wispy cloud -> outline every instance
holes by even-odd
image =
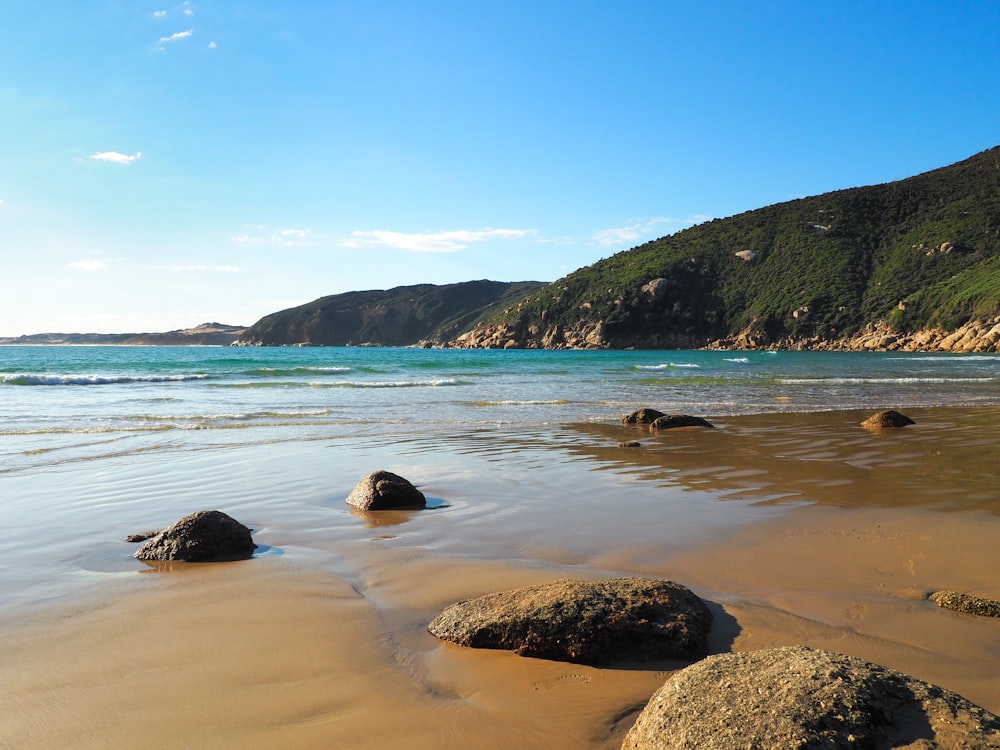
[[[216,49],[218,46],[216,42],[215,41],[211,41],[210,43],[209,41],[208,48],[211,49]]]
[[[165,18],[167,15],[167,10],[158,10],[151,13],[152,17],[157,18]]]
[[[142,153],[137,151],[134,155],[129,155],[113,151],[109,152],[102,152],[93,154],[90,158],[95,160],[127,165],[141,158]]]
[[[349,239],[341,240],[338,245],[355,248],[385,246],[414,252],[433,253],[453,253],[464,249],[471,244],[493,239],[507,240],[522,238],[533,233],[533,230],[489,228],[479,230],[458,230],[422,233],[406,233],[387,230],[354,231]]]
[[[593,234],[591,239],[601,245],[606,246],[616,246],[658,236],[705,221],[710,217],[697,215],[686,219],[681,219],[666,217],[657,217],[646,219],[635,219],[625,226],[601,230]]]
[[[264,245],[297,246],[311,244],[312,230],[308,228],[289,228],[277,230],[269,230],[266,226],[256,225],[247,225],[248,232],[231,238],[234,243],[245,245]]]
[[[153,270],[156,270],[180,273],[192,272],[197,273],[201,272],[224,273],[242,273],[246,272],[246,268],[235,266],[213,265],[178,265],[174,266],[153,266]]]
[[[78,261],[71,262],[66,265],[67,268],[75,270],[79,270],[89,272],[94,272],[102,270],[104,267],[103,261],[96,259],[86,259]]]
[[[159,38],[160,44],[173,42],[188,38],[193,35],[193,29],[189,29],[184,31],[175,33],[169,36]]]
[[[182,5],[182,14],[189,16],[194,16],[194,5],[189,0],[185,0]]]

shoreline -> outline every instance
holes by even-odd
[[[179,566],[167,572],[81,572],[87,589],[0,618],[5,681],[0,690],[0,745],[104,747],[139,741],[164,747],[345,746],[435,748],[523,746],[617,748],[639,709],[678,664],[654,664],[648,669],[599,669],[462,648],[436,641],[425,628],[441,608],[460,599],[564,577],[643,575],[677,580],[707,600],[716,615],[712,652],[803,644],[860,656],[954,690],[991,711],[1000,712],[1000,622],[941,610],[924,597],[934,589],[947,588],[998,598],[1000,503],[989,481],[996,464],[997,407],[919,409],[917,428],[876,436],[857,427],[857,411],[728,417],[722,430],[651,435],[604,423],[561,426],[542,444],[539,435],[491,431],[268,446],[153,459],[147,467],[106,467],[94,483],[105,498],[128,497],[154,483],[188,496],[137,507],[124,501],[115,529],[89,531],[91,540],[128,531],[140,516],[168,520],[184,505],[224,496],[278,553],[239,563]],[[437,510],[364,517],[341,507],[351,482],[381,460],[448,504]],[[86,466],[30,477],[53,483],[53,498],[72,484],[87,498]],[[642,433],[639,449],[618,448],[613,438]],[[298,473],[276,480],[274,474],[294,460]],[[256,473],[222,482],[244,463]],[[338,479],[317,489],[334,460]],[[949,485],[929,485],[944,469],[951,472]],[[121,555],[122,544],[104,541],[105,548]]]

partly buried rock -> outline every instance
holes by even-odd
[[[664,413],[652,408],[641,408],[625,416],[621,421],[625,424],[647,424],[651,423],[658,418],[664,416]]]
[[[183,518],[151,538],[133,555],[140,560],[167,561],[206,562],[245,559],[251,557],[256,546],[252,541],[250,529],[226,514],[216,510],[197,512]]]
[[[884,410],[873,415],[860,424],[867,429],[877,430],[895,428],[899,428],[915,424],[912,419],[894,410]]]
[[[518,655],[589,664],[697,658],[705,654],[712,615],[702,600],[684,586],[670,581],[639,578],[624,578],[594,581],[562,580],[458,602],[444,610],[429,626],[429,631],[439,638],[469,647],[512,650]]]
[[[706,420],[700,417],[688,415],[664,415],[655,419],[650,425],[650,430],[654,431],[682,427],[694,427],[715,428],[712,424]]]
[[[380,470],[371,473],[361,480],[347,498],[346,502],[356,508],[367,511],[395,509],[425,508],[426,504],[425,496],[405,478],[384,470]]]
[[[874,750],[903,747],[1000,748],[1000,718],[954,693],[887,668],[853,657],[800,646],[711,656],[673,675],[649,702],[624,740],[622,750],[670,750],[684,748],[780,748],[794,750],[809,748],[867,748]]]
[[[930,599],[941,607],[961,612],[983,616],[1000,618],[1000,601],[949,591],[939,591],[930,595]]]

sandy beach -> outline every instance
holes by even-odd
[[[996,408],[916,410],[917,426],[887,435],[861,431],[857,412],[729,417],[716,430],[657,435],[611,424],[566,425],[542,434],[504,431],[325,441],[186,453],[169,462],[123,462],[91,478],[83,467],[28,477],[42,497],[56,498],[72,484],[78,497],[102,487],[110,508],[80,510],[76,548],[23,559],[53,579],[68,559],[78,570],[41,600],[4,609],[0,647],[0,747],[197,747],[616,748],[647,699],[681,663],[655,663],[641,669],[601,669],[452,646],[426,633],[426,625],[442,608],[459,599],[568,576],[584,578],[638,574],[681,581],[707,601],[714,614],[712,652],[805,644],[863,657],[949,688],[992,711],[1000,713],[1000,621],[943,611],[925,597],[944,588],[1000,598],[1000,494],[994,478],[1000,452],[993,437],[1000,418]],[[245,562],[155,569],[130,560],[123,533],[166,523],[214,499],[253,528],[264,554]],[[361,474],[381,466],[409,476],[436,502],[433,510],[363,516],[343,508],[343,499]],[[281,483],[272,477],[295,461],[295,477]],[[628,436],[640,440],[640,448],[617,447]],[[19,575],[8,567],[0,575],[13,582]],[[133,501],[142,487],[150,504]]]

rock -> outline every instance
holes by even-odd
[[[871,749],[949,747],[970,749],[1000,748],[1000,719],[955,693],[858,658],[799,646],[786,648],[711,656],[673,675],[651,699],[622,743],[623,750],[668,750],[684,748],[744,749],[867,748]]]
[[[658,418],[664,416],[664,413],[652,408],[641,408],[623,417],[621,421],[625,424],[647,424],[651,423]]]
[[[642,286],[640,292],[645,298],[651,301],[657,301],[663,298],[667,293],[671,285],[667,279],[661,278],[656,278],[651,280]]]
[[[949,591],[939,591],[930,595],[930,599],[941,607],[960,612],[989,617],[1000,617],[1000,601]]]
[[[633,448],[640,447],[641,443],[637,441],[622,441],[618,443],[618,447],[627,448]]]
[[[877,413],[862,422],[860,425],[866,428],[875,430],[891,428],[900,428],[909,425],[916,424],[913,420],[906,416],[894,410],[885,410]]]
[[[135,552],[134,557],[143,560],[205,562],[244,559],[251,557],[256,546],[252,541],[250,529],[226,514],[216,510],[196,512],[181,519],[166,529],[152,537]]]
[[[141,543],[157,535],[161,531],[146,531],[133,534],[130,534],[125,537],[125,541],[129,543]]]
[[[695,427],[714,428],[714,426],[703,418],[689,415],[662,415],[649,424],[652,431],[684,427]]]
[[[698,658],[705,654],[712,616],[704,603],[688,589],[671,581],[637,578],[621,578],[595,581],[563,580],[458,602],[444,610],[429,626],[429,631],[439,638],[468,647],[512,650],[519,655],[588,664]]]
[[[425,496],[405,478],[384,470],[378,470],[364,477],[347,497],[346,502],[356,508],[367,511],[422,508],[426,506]]]

